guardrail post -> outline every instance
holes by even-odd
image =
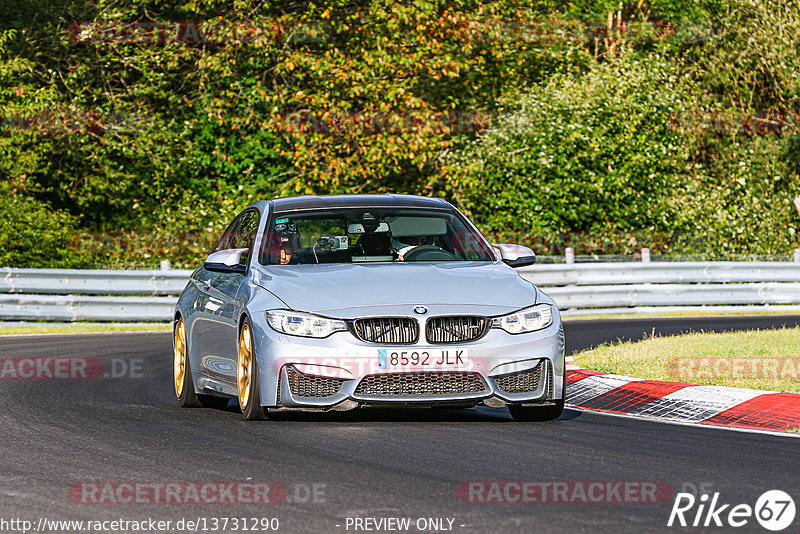
[[[644,262],[650,262],[650,249],[648,248],[642,248],[641,251],[641,261]]]
[[[565,260],[567,264],[574,264],[575,262],[574,248],[568,246],[565,250]]]
[[[162,260],[160,263],[160,268],[162,271],[166,271],[171,269],[171,264],[169,260]]]
[[[794,262],[800,262],[800,248],[795,248],[793,252]]]

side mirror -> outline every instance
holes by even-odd
[[[536,261],[536,257],[534,252],[530,248],[515,244],[493,244],[494,249],[498,252],[501,260],[508,265],[515,268],[533,265]]]
[[[209,271],[227,273],[247,274],[247,256],[250,249],[244,248],[240,249],[230,249],[218,251],[213,253],[207,257],[204,263],[204,268]]]

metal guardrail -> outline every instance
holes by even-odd
[[[800,263],[794,262],[643,262],[639,263],[583,263],[540,265],[520,269],[521,276],[538,286],[556,302],[564,315],[638,313],[697,310],[728,312],[742,310],[741,306],[756,307],[760,310],[789,311],[800,311]]]
[[[537,265],[518,269],[523,277],[541,287],[576,285],[580,286],[593,285],[651,284],[688,283],[732,283],[755,282],[800,282],[800,263],[790,262],[678,262],[638,263],[584,263]]]
[[[117,322],[140,321],[155,322],[171,320],[176,299],[186,285],[192,270],[82,270],[1,268],[0,273],[0,320],[39,321],[113,321]]]
[[[644,262],[640,263],[588,263],[537,265],[520,269],[521,276],[534,283],[555,300],[564,315],[639,313],[687,310],[727,311],[745,310],[800,311],[800,262]],[[0,269],[0,320],[28,321],[167,321],[171,319],[176,298],[184,288],[191,273],[187,270],[166,270],[156,271]]]
[[[0,293],[30,293],[88,295],[178,295],[184,289],[192,270],[77,270],[55,269],[26,269],[0,268]]]
[[[172,319],[174,307],[177,299],[175,296],[163,297],[109,297],[61,295],[15,295],[1,294],[0,299],[0,320],[17,321],[56,321],[63,322],[86,321],[131,322],[139,321],[146,322],[165,322]]]

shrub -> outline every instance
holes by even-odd
[[[74,219],[64,212],[52,210],[49,205],[36,201],[22,193],[13,190],[9,183],[0,188],[0,266],[53,267],[80,267],[94,264],[94,259],[77,255],[71,245],[75,235]]]
[[[649,244],[639,237],[644,230],[650,237],[671,235],[685,223],[678,197],[686,184],[690,168],[690,145],[675,126],[675,115],[689,105],[669,62],[658,54],[643,59],[626,52],[615,58],[594,64],[587,74],[574,77],[561,74],[531,88],[528,92],[507,100],[508,111],[498,117],[490,130],[449,158],[446,192],[490,232],[520,232],[553,243],[554,251],[563,245],[563,235],[591,235],[597,238],[578,247],[595,252],[610,249],[625,253]]]

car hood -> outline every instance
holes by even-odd
[[[524,280],[512,269],[500,263],[476,262],[426,263],[409,264],[337,264],[257,267],[256,283],[274,294],[294,310],[324,314],[332,317],[349,318],[365,315],[365,309],[383,309],[384,314],[390,307],[395,313],[404,310],[406,315],[415,305],[429,306],[431,313],[453,308],[479,310],[485,315],[495,315],[510,312],[536,303],[537,290],[531,283]]]

